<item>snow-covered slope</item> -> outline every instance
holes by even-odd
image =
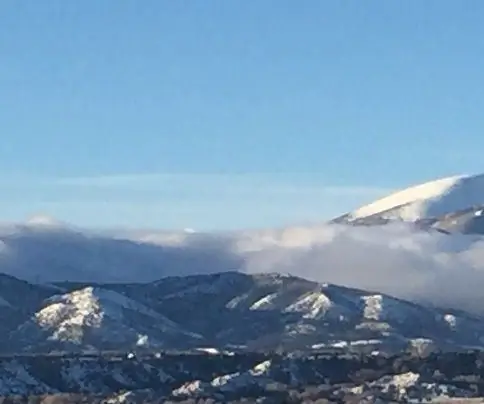
[[[468,208],[472,206],[484,204],[484,174],[468,176],[454,176],[424,183],[402,190],[360,208],[344,216],[346,220],[350,221],[382,214],[389,218],[411,221],[437,217]]]

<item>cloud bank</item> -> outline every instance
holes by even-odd
[[[263,248],[255,248],[256,240],[239,240],[239,246],[246,258],[246,272],[286,272],[309,279],[382,292],[398,297],[420,302],[469,310],[475,312],[484,313],[484,296],[481,291],[484,284],[484,239],[480,237],[459,235],[446,235],[436,232],[425,232],[404,224],[378,227],[322,226],[314,228],[291,228],[272,233],[268,232],[259,234]]]
[[[237,270],[249,273],[282,272],[322,282],[327,282],[381,292],[407,299],[436,305],[464,309],[484,315],[484,238],[475,236],[453,235],[449,236],[435,232],[425,232],[404,224],[379,227],[355,227],[335,225],[325,225],[268,230],[212,234],[152,231],[96,232],[78,231],[60,226],[45,226],[38,224],[6,227],[0,230],[0,271],[33,281],[61,281],[65,280],[109,282],[132,281],[149,281],[172,275],[183,275]]]

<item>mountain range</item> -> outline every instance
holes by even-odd
[[[236,272],[226,272],[217,274],[180,277],[168,277],[155,282],[105,284],[68,282],[44,285],[31,284],[3,274],[0,284],[2,323],[0,346],[3,353],[46,353],[56,351],[85,352],[147,350],[206,350],[215,352],[242,351],[344,350],[393,352],[411,347],[422,348],[458,349],[484,346],[484,323],[481,318],[455,310],[445,310],[420,305],[381,294],[329,284],[322,284],[295,277],[276,274],[249,275]]]
[[[189,232],[129,231],[115,233],[77,229],[47,218],[22,224],[5,225],[0,228],[0,298],[0,346],[5,354],[14,352],[33,353],[59,351],[85,351],[163,349],[208,349],[216,352],[241,350],[307,350],[322,349],[339,350],[393,351],[408,347],[435,346],[446,350],[483,346],[484,325],[480,303],[484,269],[480,254],[484,176],[450,177],[401,191],[321,225],[210,234]]]

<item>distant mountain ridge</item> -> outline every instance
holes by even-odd
[[[4,327],[0,342],[3,352],[99,351],[108,350],[196,349],[209,348],[217,350],[286,350],[339,349],[395,351],[416,344],[430,344],[451,349],[471,346],[484,347],[484,323],[481,318],[458,312],[427,307],[381,294],[329,284],[311,282],[301,278],[277,274],[248,275],[235,272],[227,272],[209,275],[196,275],[185,277],[170,277],[151,283],[108,284],[66,283],[45,286],[26,283],[5,275],[0,286],[0,296],[9,304],[3,310]],[[10,293],[22,293],[22,299],[14,299]]]

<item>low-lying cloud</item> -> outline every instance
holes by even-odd
[[[324,225],[309,227],[294,227],[276,230],[211,234],[153,232],[143,231],[106,234],[78,231],[62,228],[19,226],[3,230],[0,236],[0,271],[33,281],[60,281],[65,280],[110,282],[155,280],[165,276],[220,272],[237,270],[249,273],[282,272],[314,280],[387,293],[401,298],[443,306],[468,310],[484,314],[484,295],[481,290],[484,283],[484,238],[475,236],[451,235],[418,230],[407,224],[376,227],[356,227],[336,225]]]
[[[328,225],[313,229],[289,229],[273,235],[274,243],[272,247],[268,246],[268,233],[263,238],[267,244],[259,250],[246,244],[246,271],[251,272],[266,272],[271,271],[286,272],[309,279],[382,292],[395,296],[411,300],[481,312],[484,305],[484,296],[481,289],[484,284],[484,239],[475,236],[453,235],[446,235],[436,232],[424,232],[406,225],[367,227],[333,226]],[[297,247],[296,239],[304,240]],[[312,239],[311,234],[318,234]],[[288,245],[292,238],[292,246]]]

